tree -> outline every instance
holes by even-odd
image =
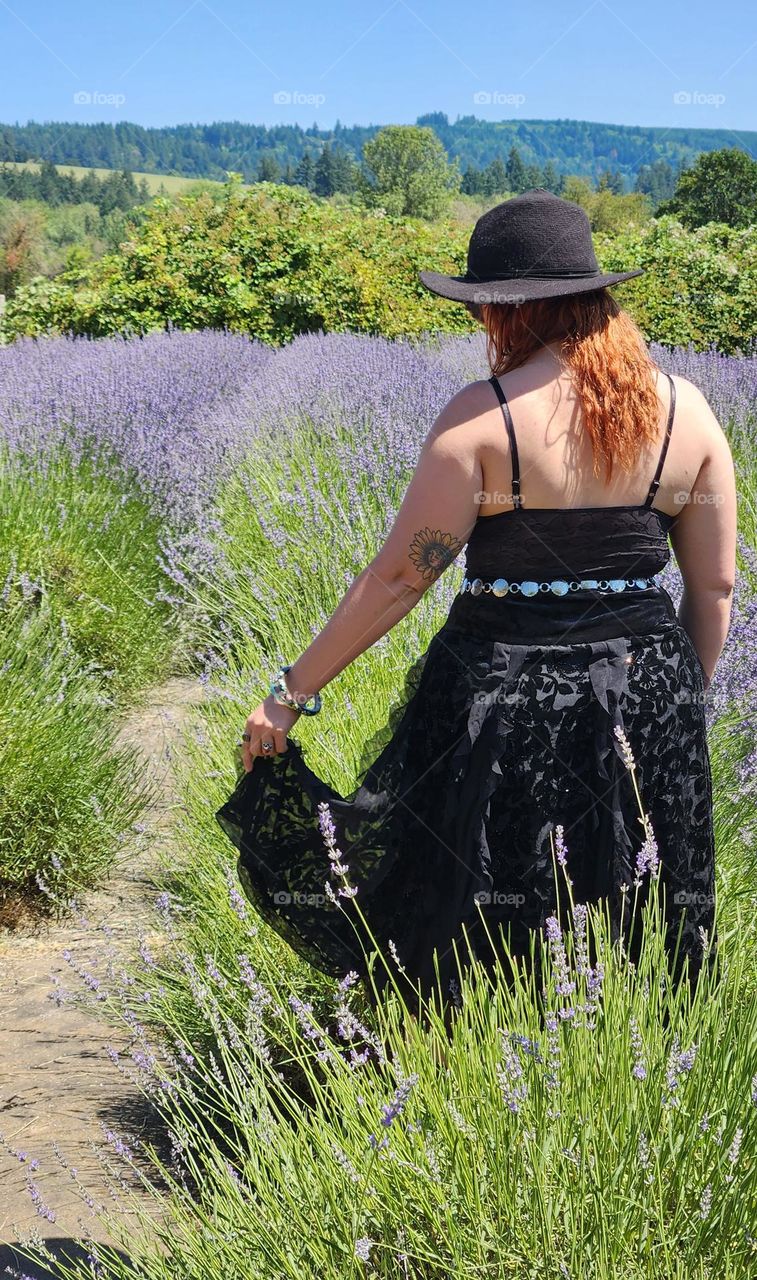
[[[481,171],[468,164],[462,178],[461,187],[462,193],[470,196],[481,194],[482,182],[482,175]]]
[[[366,169],[361,186],[361,193],[365,203],[374,207],[382,207],[393,216],[403,215],[433,220],[444,215],[453,194],[460,189],[461,177],[457,160],[449,163],[444,146],[431,128],[414,126],[389,126],[381,130],[363,145],[363,158]]]
[[[306,151],[299,162],[295,171],[295,184],[304,187],[310,191],[314,191],[315,179],[315,166],[310,152]]]
[[[564,177],[558,173],[553,162],[550,160],[545,163],[542,175],[542,184],[543,188],[555,194],[561,194],[564,184]]]
[[[332,150],[334,191],[349,194],[354,191],[357,183],[357,167],[350,153],[340,144],[336,144]]]
[[[623,195],[625,190],[623,178],[621,172],[605,169],[600,175],[596,188],[598,192],[608,191],[615,195]]]
[[[332,196],[336,190],[334,156],[330,146],[326,143],[315,165],[314,184],[315,194],[324,197]]]
[[[484,193],[489,196],[503,193],[508,190],[506,167],[498,154],[484,171]]]
[[[757,163],[745,152],[736,147],[700,154],[694,165],[680,175],[673,197],[658,208],[658,214],[672,213],[686,226],[692,228],[711,222],[723,223],[736,228],[743,228],[753,225],[757,220]]]
[[[257,182],[278,182],[281,176],[280,167],[275,156],[269,153],[264,153],[261,157],[258,167],[257,178]]]
[[[17,214],[11,214],[0,228],[0,292],[11,298],[19,286],[27,282],[40,271],[44,233],[44,222],[41,210],[20,208]]]
[[[663,201],[671,199],[674,193],[676,185],[676,176],[672,167],[668,161],[662,158],[658,158],[650,165],[641,165],[638,172],[634,188],[635,191],[649,196],[653,209],[657,208]]]
[[[510,150],[506,166],[507,188],[517,194],[527,190],[526,168],[517,147],[513,146]]]

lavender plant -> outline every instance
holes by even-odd
[[[635,965],[612,937],[604,909],[571,901],[567,919],[552,918],[532,951],[541,958],[542,986],[538,990],[502,944],[492,968],[477,960],[460,976],[458,1010],[449,1031],[437,1006],[430,1005],[423,1023],[407,1021],[403,1005],[391,991],[368,1029],[354,1013],[352,975],[346,974],[321,1016],[291,994],[275,972],[247,987],[242,1025],[225,1019],[228,981],[212,964],[197,974],[196,997],[218,1028],[217,1053],[200,1065],[190,1038],[177,1025],[170,1046],[153,1042],[135,1017],[129,1067],[172,1134],[172,1163],[147,1150],[152,1177],[135,1158],[140,1140],[114,1134],[110,1148],[121,1153],[118,1203],[129,1219],[103,1209],[102,1218],[127,1255],[97,1247],[97,1275],[107,1280],[138,1274],[151,1280],[187,1275],[268,1277],[426,1277],[430,1280],[505,1275],[667,1277],[739,1277],[749,1273],[757,1245],[750,1209],[756,1194],[757,1004],[742,997],[745,947],[735,948],[722,972],[705,966],[695,992],[671,982],[665,959],[658,870],[638,866],[644,906],[633,889],[628,918],[642,926],[641,952]],[[148,1190],[162,1209],[158,1216],[123,1192],[130,1183]],[[305,1091],[281,1067],[276,1048],[290,1045]],[[557,839],[556,856],[570,891],[570,851]],[[63,1280],[89,1276],[86,1263],[61,1266]],[[749,947],[755,943],[753,914],[742,921]],[[261,1028],[261,1006],[272,1010],[265,1033]],[[336,850],[345,885],[350,874]]]

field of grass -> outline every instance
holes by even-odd
[[[732,438],[744,495],[734,621],[708,703],[718,850],[718,926],[723,967],[700,985],[693,1003],[667,980],[652,892],[642,958],[636,969],[612,946],[603,912],[575,907],[541,943],[546,992],[511,973],[490,990],[481,972],[462,982],[462,1006],[449,1041],[438,1017],[424,1027],[408,1023],[396,998],[373,1013],[359,984],[324,978],[302,962],[241,898],[229,846],[213,815],[234,784],[239,721],[259,699],[272,665],[301,651],[378,545],[401,496],[428,423],[461,384],[486,372],[479,338],[406,343],[346,335],[308,335],[272,353],[236,335],[166,334],[129,342],[51,344],[50,354],[0,352],[0,392],[5,358],[21,362],[5,382],[6,500],[17,513],[18,546],[0,537],[0,553],[10,565],[3,602],[10,645],[0,651],[5,694],[7,773],[36,748],[31,728],[44,701],[51,726],[79,742],[90,690],[101,700],[106,660],[125,702],[156,672],[175,667],[200,673],[208,695],[199,734],[188,736],[180,761],[182,858],[164,866],[156,925],[165,941],[158,955],[142,948],[129,973],[103,971],[98,1009],[131,1028],[134,1043],[121,1068],[131,1073],[172,1136],[172,1159],[143,1150],[164,1216],[157,1228],[139,1211],[111,1224],[132,1263],[99,1246],[61,1272],[69,1280],[124,1280],[349,1278],[448,1280],[509,1277],[743,1280],[757,1261],[757,854],[754,735],[757,678],[754,396],[757,362],[659,351],[661,363],[701,384]],[[462,574],[458,562],[400,625],[330,684],[324,713],[294,730],[314,769],[344,793],[396,702],[404,673],[440,625]],[[64,834],[75,848],[84,794],[113,794],[103,744],[93,731],[57,834],[25,810],[24,768],[17,766],[0,848],[0,876],[37,873],[47,882]],[[113,1135],[110,1153],[126,1186],[139,1179],[135,1138]],[[137,780],[101,808],[114,828],[132,819]],[[46,790],[65,799],[70,772],[64,760]],[[22,360],[32,360],[47,389],[29,386]],[[61,396],[67,382],[78,388],[78,415]],[[24,478],[31,466],[42,482],[39,499]],[[673,565],[665,581],[674,598],[681,584]]]
[[[203,178],[198,179],[173,175],[134,172],[133,177],[138,184],[144,179],[149,189],[150,195],[156,195],[162,192],[168,195],[184,192],[198,184],[220,187],[222,183]],[[78,166],[72,165],[56,165],[57,172],[71,174],[79,180],[91,173],[101,179],[110,175],[114,171],[106,168]],[[36,161],[14,162],[4,161],[9,167],[39,171],[39,165]]]

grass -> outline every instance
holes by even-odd
[[[125,829],[138,815],[146,797],[135,755],[112,748],[120,715],[171,669],[173,633],[169,611],[155,596],[163,582],[157,562],[159,524],[140,499],[86,464],[75,467],[62,454],[43,467],[28,468],[7,458],[0,474],[0,585],[0,774],[0,909],[5,924],[14,922],[20,907],[64,901],[98,879],[110,863]]]
[[[14,923],[22,903],[64,902],[97,879],[108,865],[122,833],[137,818],[145,799],[140,766],[133,752],[113,748],[114,722],[112,709],[102,697],[98,672],[83,665],[52,612],[45,594],[0,610],[0,913],[4,924]]]
[[[144,688],[167,675],[171,661],[172,617],[168,608],[155,598],[165,582],[157,561],[161,523],[136,492],[110,479],[103,467],[85,462],[75,466],[61,453],[44,467],[6,460],[0,471],[0,504],[5,515],[0,530],[0,581],[6,578],[6,595],[10,601],[45,592],[54,622],[64,624],[70,642],[82,661],[101,676],[102,691],[123,706],[134,700]]]
[[[146,182],[151,196],[160,194],[162,189],[165,194],[172,195],[184,192],[199,182],[203,185],[209,184],[216,187],[221,187],[223,183],[204,178],[193,178],[177,175],[161,174],[133,171],[133,177],[137,183]],[[91,173],[101,179],[119,171],[106,168],[69,165],[56,165],[57,172],[71,174],[79,180]],[[6,163],[9,167],[39,171],[39,163],[32,161]]]

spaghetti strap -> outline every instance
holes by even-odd
[[[670,385],[670,404],[665,435],[655,474],[650,486],[649,492],[644,507],[651,507],[656,496],[660,483],[662,472],[666,458],[672,430],[675,408],[676,396],[674,380],[668,372],[667,375]]]
[[[508,403],[504,393],[496,376],[491,376],[489,381],[495,390],[501,406],[509,439],[511,454],[512,478],[512,493],[513,505],[515,509],[521,509],[523,505],[520,490],[520,474],[517,444],[514,427]]]

